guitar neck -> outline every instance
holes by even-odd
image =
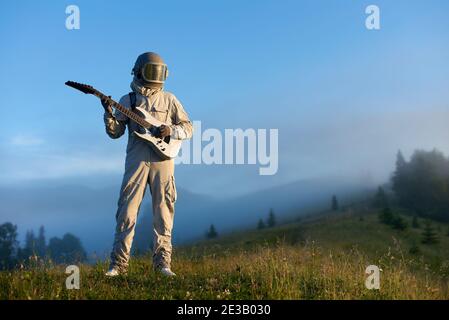
[[[143,127],[148,129],[152,127],[152,125],[148,122],[135,113],[129,109],[100,92],[98,90],[95,95],[102,100],[108,100],[111,106],[118,110],[123,114]]]

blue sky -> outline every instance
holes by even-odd
[[[178,184],[193,191],[221,196],[236,195],[300,179],[327,176],[343,176],[358,179],[373,179],[375,183],[386,180],[392,168],[396,151],[401,148],[407,156],[416,148],[430,149],[435,147],[449,154],[449,1],[317,1],[72,1],[13,1],[0,3],[0,34],[2,45],[0,53],[0,77],[2,120],[0,131],[0,185],[39,183],[79,183],[96,187],[120,182],[127,138],[112,142],[105,134],[99,102],[65,87],[63,82],[70,80],[90,83],[116,98],[129,92],[130,71],[137,55],[146,51],[156,51],[164,57],[171,71],[165,89],[176,94],[193,120],[201,120],[204,128],[279,128],[279,172],[274,176],[259,177],[257,165],[227,166],[181,165],[176,169]],[[370,31],[365,28],[365,7],[371,4],[379,5],[381,12],[381,31]],[[71,4],[79,5],[81,13],[81,29],[69,31],[65,27],[65,7]]]

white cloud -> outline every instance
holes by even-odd
[[[17,146],[25,147],[30,146],[36,146],[44,144],[44,140],[38,137],[29,136],[27,135],[20,134],[13,137],[12,138],[10,142],[12,145]]]

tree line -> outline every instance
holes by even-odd
[[[17,226],[8,222],[0,225],[0,270],[12,269],[20,265],[25,266],[32,264],[38,261],[51,261],[55,263],[75,263],[85,261],[87,256],[79,238],[67,232],[62,238],[52,237],[47,244],[44,225],[40,227],[36,237],[33,230],[27,231],[25,238],[25,245],[21,247],[18,240]]]
[[[449,159],[441,152],[435,149],[429,152],[420,150],[414,152],[409,161],[406,161],[400,150],[397,155],[395,172],[392,177],[392,188],[398,205],[411,211],[419,216],[445,222],[449,222]]]
[[[422,229],[421,236],[421,243],[431,245],[439,242],[439,235],[432,223],[432,220],[444,222],[449,222],[449,159],[445,157],[443,153],[437,150],[427,151],[418,150],[414,152],[409,161],[406,161],[400,150],[397,154],[396,161],[396,167],[391,179],[391,195],[385,191],[384,187],[379,187],[373,201],[373,205],[380,210],[379,217],[380,222],[390,226],[394,229],[401,231],[409,228],[409,224],[403,216],[397,212],[402,210],[412,216],[410,224],[412,228],[418,229]],[[416,243],[412,250],[416,253],[419,248]],[[449,237],[449,228],[447,234]]]

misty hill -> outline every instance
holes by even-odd
[[[2,204],[1,219],[18,225],[21,237],[27,229],[35,229],[44,224],[49,237],[62,235],[68,231],[81,238],[82,243],[89,253],[96,252],[101,258],[109,251],[114,233],[116,205],[119,192],[119,185],[98,189],[93,189],[76,185],[64,186],[52,186],[47,183],[41,186],[37,184],[26,187],[0,188],[0,200]],[[274,209],[279,218],[287,218],[294,212],[304,212],[328,207],[332,194],[336,193],[342,203],[352,197],[361,197],[367,188],[358,184],[336,179],[300,181],[225,200],[217,200],[208,196],[195,194],[178,186],[178,200],[176,208],[174,240],[176,244],[195,239],[201,238],[211,223],[215,224],[219,233],[254,226],[259,218],[265,218],[270,208]],[[135,242],[143,249],[149,245],[151,233],[151,206],[147,191],[141,210]]]
[[[319,211],[329,208],[332,195],[337,194],[341,202],[355,201],[366,196],[371,191],[369,187],[352,182],[338,179],[317,179],[315,180],[303,180],[275,187],[233,198],[220,201],[209,200],[204,203],[200,196],[195,198],[184,190],[180,190],[175,216],[175,222],[174,243],[182,243],[202,238],[211,224],[215,225],[219,232],[227,232],[255,227],[260,218],[266,218],[271,207],[280,219],[286,219],[302,214]],[[151,243],[151,211],[144,210],[141,221],[136,230],[136,239],[135,243],[140,251],[145,251]]]

